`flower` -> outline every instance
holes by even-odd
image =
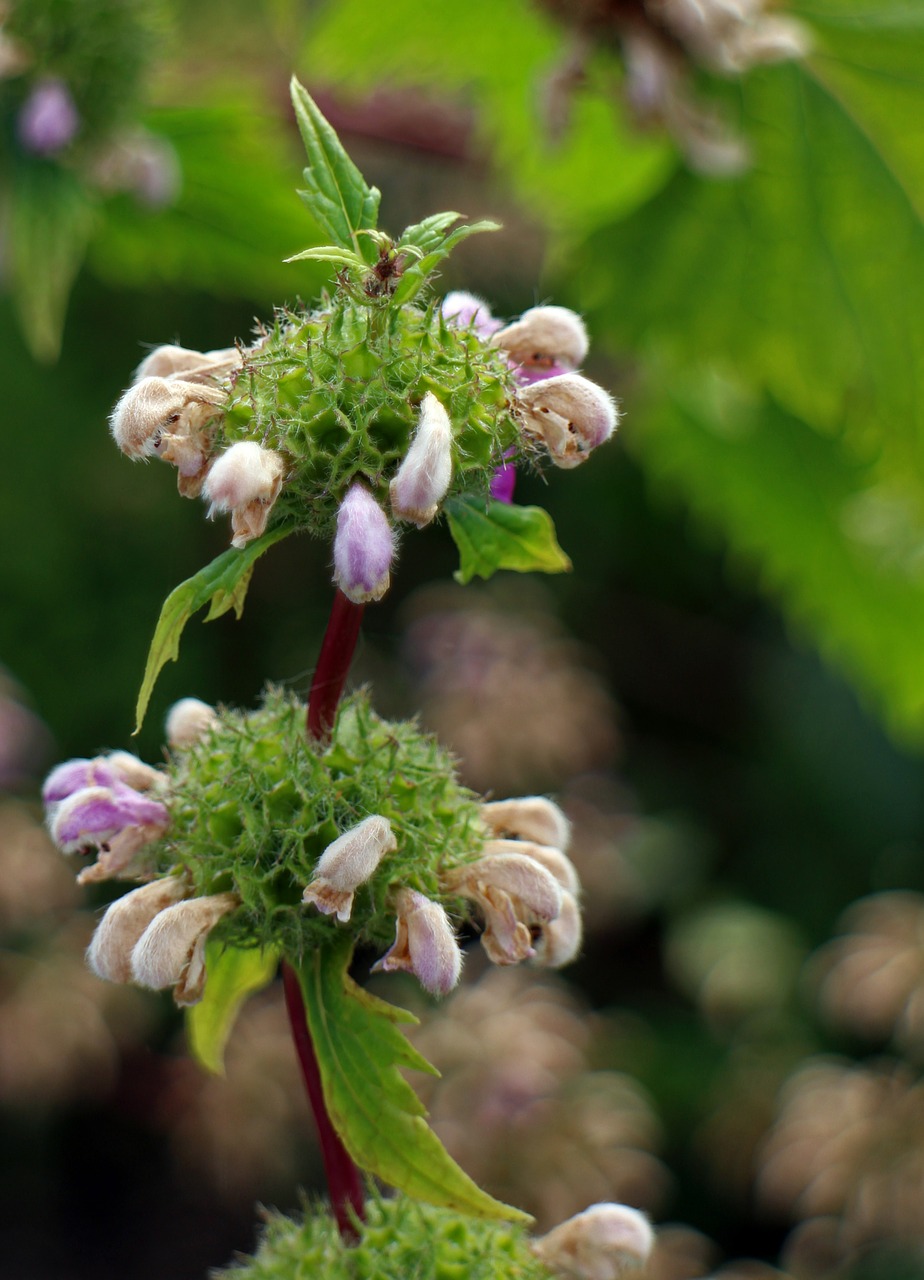
[[[475,902],[484,916],[485,926],[481,942],[491,961],[497,964],[514,964],[536,955],[532,943],[531,927],[556,919],[561,909],[562,890],[552,874],[523,853],[486,854],[475,861],[452,870],[443,879],[447,889]]]
[[[208,516],[211,520],[217,512],[232,512],[232,546],[241,548],[265,531],[270,512],[281,490],[286,468],[285,460],[280,454],[251,441],[235,443],[211,464],[203,485],[203,494],[210,503]]]
[[[219,723],[219,717],[212,707],[196,698],[185,698],[180,700],[171,707],[166,718],[165,727],[168,744],[175,749],[189,747],[203,738]]]
[[[17,120],[17,131],[20,142],[26,150],[38,155],[52,155],[66,147],[72,141],[80,126],[80,118],[70,92],[62,80],[55,78],[47,78],[38,82],[21,107]]]
[[[142,986],[158,990],[173,986],[175,1002],[183,1007],[197,1003],[203,995],[206,980],[205,949],[208,934],[221,919],[235,910],[240,904],[240,898],[235,893],[221,893],[203,897],[192,897],[168,906],[158,912],[144,930],[131,953],[131,970],[134,981]]]
[[[517,398],[525,433],[539,437],[548,449],[554,465],[570,470],[585,460],[591,451],[611,437],[618,423],[618,410],[614,401],[601,387],[577,374],[570,373],[549,378],[521,389]]]
[[[391,510],[397,518],[408,521],[422,527],[432,521],[447,493],[452,476],[452,424],[444,407],[432,393],[428,392],[422,400],[417,431],[390,487]]]
[[[504,351],[522,382],[531,383],[573,371],[583,362],[589,347],[587,332],[582,319],[571,310],[558,306],[540,306],[524,312],[519,320],[495,332],[491,338],[491,344]]]
[[[155,455],[178,468],[178,489],[185,496],[198,496],[204,479],[211,447],[211,423],[219,414],[227,393],[218,387],[172,378],[149,376],[136,383],[124,393],[110,416],[111,434],[122,452],[135,460]]]
[[[473,327],[480,337],[486,339],[503,326],[503,322],[493,317],[489,306],[483,299],[464,291],[453,291],[446,295],[441,305],[442,314],[448,322],[460,328]]]
[[[390,586],[390,571],[394,553],[394,535],[386,515],[363,483],[355,481],[350,487],[338,510],[334,549],[334,581],[351,601],[358,604],[381,599]]]
[[[183,877],[168,877],[155,880],[129,892],[110,905],[96,928],[87,952],[87,964],[98,977],[117,983],[129,983],[132,979],[132,952],[148,926],[162,910],[188,896],[189,884]]]
[[[372,815],[342,834],[327,847],[316,865],[314,877],[304,891],[303,902],[312,903],[324,914],[335,914],[342,923],[350,920],[354,891],[369,879],[384,856],[398,847],[389,820],[377,815]]]
[[[566,850],[570,842],[570,823],[558,805],[542,796],[525,796],[487,803],[482,806],[482,815],[497,837],[528,840]]]
[[[641,1212],[626,1205],[600,1203],[567,1220],[533,1243],[533,1251],[556,1275],[571,1280],[615,1280],[629,1270],[646,1262],[654,1246],[655,1238],[650,1222]]]
[[[434,995],[445,996],[457,985],[461,974],[462,955],[446,912],[442,907],[415,890],[402,888],[395,895],[394,903],[397,917],[396,942],[373,967],[373,971],[405,971],[413,974],[427,991]]]

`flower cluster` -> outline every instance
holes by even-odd
[[[382,721],[359,696],[342,705],[329,742],[313,743],[304,734],[304,708],[298,701],[270,692],[262,709],[249,715],[216,711],[193,699],[182,700],[167,717],[170,761],[165,769],[152,768],[124,752],[68,762],[55,769],[44,786],[49,831],[62,852],[99,855],[78,877],[83,883],[113,878],[145,881],[108,907],[88,952],[89,965],[103,978],[173,991],[178,1004],[196,1003],[205,988],[205,942],[220,923],[223,942],[243,948],[259,947],[296,958],[334,938],[342,927],[384,951],[377,968],[412,972],[430,993],[444,995],[459,981],[462,959],[454,922],[475,915],[483,921],[482,945],[495,964],[514,964],[527,959],[555,968],[572,960],[582,942],[578,879],[566,852],[570,829],[560,809],[542,796],[483,804],[455,780],[451,759],[414,725]]]
[[[613,434],[619,414],[610,395],[577,372],[589,348],[581,318],[561,306],[535,307],[507,326],[492,317],[486,304],[466,293],[449,294],[441,306],[391,305],[387,297],[369,296],[346,282],[319,311],[283,315],[251,345],[202,353],[175,346],[158,347],[144,360],[111,415],[111,431],[122,452],[134,459],[157,457],[177,467],[180,494],[207,499],[209,516],[230,514],[233,547],[241,548],[261,536],[273,522],[333,538],[334,582],[356,604],[379,599],[388,590],[400,524],[431,524],[450,495],[466,491],[510,501],[515,458],[548,458],[559,468],[574,468]]]
[[[586,65],[596,44],[619,44],[625,68],[622,92],[630,112],[640,127],[663,126],[673,135],[692,167],[708,175],[738,172],[747,162],[747,147],[710,108],[697,99],[690,85],[698,68],[731,78],[742,75],[756,66],[806,57],[812,44],[808,29],[798,19],[773,11],[766,0],[637,0],[636,4],[601,6],[591,0],[542,0],[543,6],[575,31],[574,46],[546,86],[547,113],[551,130],[560,133],[570,114],[572,94],[583,81]]]

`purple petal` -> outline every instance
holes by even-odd
[[[496,469],[490,483],[489,489],[491,497],[504,504],[512,504],[516,479],[516,468],[514,464],[506,463]]]
[[[389,586],[391,564],[394,552],[394,536],[387,517],[375,499],[362,483],[357,482],[352,484],[338,511],[334,550],[334,580],[349,599],[357,603],[380,599]]]
[[[74,852],[86,846],[104,844],[127,828],[153,826],[166,828],[169,821],[169,813],[163,805],[140,794],[123,784],[116,783],[113,787],[90,786],[75,792],[62,801],[54,811],[50,821],[50,832],[55,843],[65,852]]]
[[[46,806],[62,801],[74,793],[88,787],[109,787],[117,780],[113,771],[103,759],[74,759],[58,765],[47,777],[42,789],[42,799]]]
[[[556,361],[547,366],[512,364],[512,369],[517,380],[522,385],[530,385],[554,377],[574,372],[572,367]]]

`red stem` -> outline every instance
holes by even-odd
[[[358,1238],[356,1223],[364,1219],[364,1189],[359,1171],[344,1147],[332,1123],[324,1101],[320,1072],[306,1019],[303,994],[298,976],[288,963],[282,962],[282,972],[286,1006],[297,1055],[318,1131],[323,1161],[328,1182],[332,1210],[342,1238],[351,1242]]]
[[[356,1223],[364,1220],[364,1190],[360,1172],[340,1140],[326,1108],[318,1063],[307,1022],[299,975],[284,961],[282,969],[286,1006],[297,1055],[318,1132],[333,1214],[342,1238],[351,1242],[358,1238]],[[310,739],[322,742],[330,735],[359,635],[364,606],[353,603],[338,590],[335,596],[310,690],[307,713],[307,732]]]
[[[310,690],[307,715],[307,730],[309,738],[323,740],[328,737],[335,721],[336,713],[352,660],[358,638],[365,605],[352,603],[338,588],[335,596]]]

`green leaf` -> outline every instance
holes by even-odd
[[[467,583],[476,575],[488,580],[499,569],[556,573],[569,571],[572,563],[558,544],[551,518],[543,508],[524,507],[492,501],[486,502],[473,494],[450,499],[445,506],[451,534],[460,552],[460,568],[455,575],[457,582]]]
[[[500,230],[500,224],[490,220],[484,220],[458,228],[439,242],[438,246],[405,270],[393,296],[396,305],[409,301],[421,290],[436,267],[452,250],[455,246],[472,234]]]
[[[186,1017],[187,1035],[191,1052],[203,1068],[215,1074],[224,1074],[223,1059],[225,1045],[239,1011],[246,998],[268,984],[275,976],[278,960],[276,952],[257,949],[240,949],[226,946],[220,941],[209,941],[206,948],[207,982],[202,1000],[188,1009]]]
[[[241,550],[232,548],[222,553],[207,566],[173,590],[164,602],[150,647],[136,707],[136,733],[140,730],[156,679],[166,662],[177,660],[181,635],[191,616],[206,605],[210,606],[205,621],[212,621],[234,608],[236,616],[240,617],[254,563],[268,548],[292,532],[290,527],[283,525],[267,533]]]
[[[308,249],[284,259],[288,263],[305,260],[319,261],[337,263],[359,269],[366,269],[366,263],[359,255],[350,250],[343,249],[333,246],[321,246]]]
[[[456,212],[442,212],[431,216],[406,228],[398,242],[398,247],[414,246],[425,254],[439,247],[445,238],[444,234],[452,224],[460,219],[462,215]]]
[[[332,1121],[346,1149],[358,1166],[417,1200],[484,1218],[529,1223],[529,1216],[492,1198],[472,1181],[451,1158],[426,1122],[424,1107],[399,1070],[403,1068],[439,1074],[408,1042],[397,1024],[415,1024],[414,1015],[390,1005],[359,988],[346,973],[353,947],[351,941],[311,952],[301,964],[300,975],[308,1022],[321,1074],[325,1102]]]
[[[809,630],[825,657],[840,667],[884,714],[892,729],[908,741],[924,742],[924,665],[921,660],[921,636],[924,632],[924,504],[897,478],[882,478],[874,465],[858,457],[843,438],[821,434],[763,397],[663,365],[653,375],[653,383],[671,389],[627,426],[625,441],[640,457],[661,490],[681,495],[706,524],[724,532],[736,561],[757,569],[758,582],[768,594],[779,598],[800,630]]]
[[[303,86],[293,77],[291,84],[292,101],[309,162],[303,173],[307,188],[299,193],[314,218],[337,246],[359,252],[363,250],[356,232],[376,227],[380,196],[377,188],[370,188],[340,142],[335,132]]]

